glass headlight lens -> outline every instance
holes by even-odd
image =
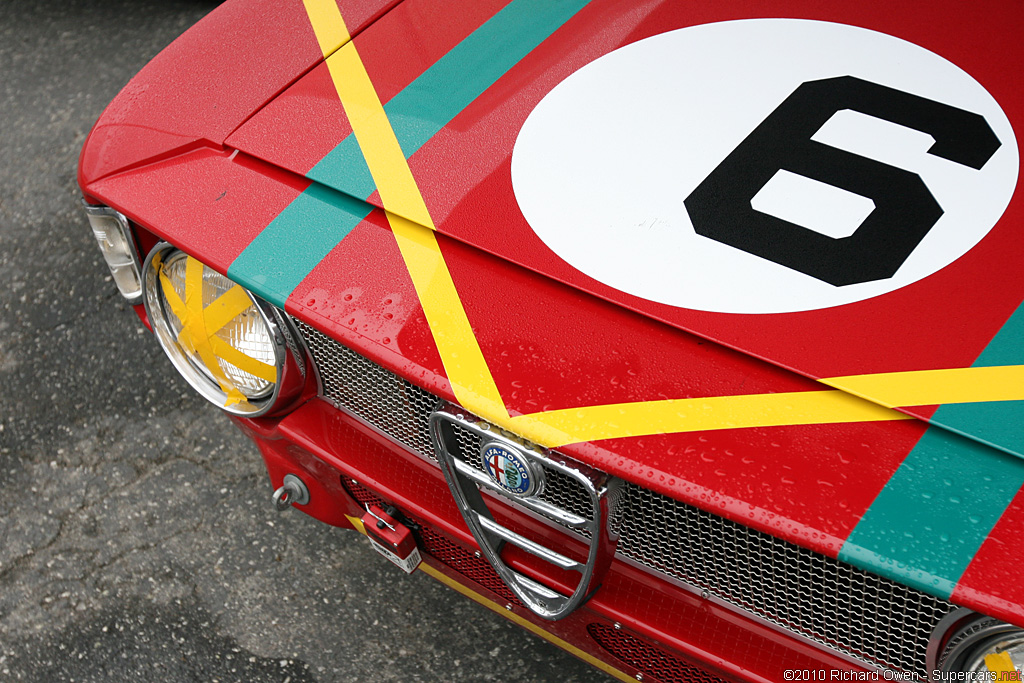
[[[145,301],[150,320],[159,341],[174,365],[190,384],[211,401],[232,413],[253,416],[266,411],[274,401],[284,356],[283,342],[275,335],[267,314],[248,291],[195,259],[167,245],[161,245],[148,257],[145,269]]]
[[[202,330],[197,333],[209,335],[211,352],[215,345],[214,339],[219,340],[242,355],[266,367],[262,368],[241,358],[236,354],[218,354],[214,351],[213,356],[220,372],[207,366],[196,344],[183,343],[183,348],[189,360],[213,381],[218,381],[222,375],[248,398],[260,398],[272,391],[275,378],[271,377],[276,360],[273,340],[260,312],[246,292],[235,298],[249,301],[221,303],[220,308],[234,304],[234,309],[243,309],[221,326],[220,321],[204,321]],[[174,313],[174,307],[168,299],[167,283],[171,284],[171,295],[187,305],[189,296],[199,296],[201,306],[207,320],[212,316],[206,313],[209,308],[234,289],[240,287],[217,272],[192,259],[179,251],[163,262],[160,295],[163,309],[170,312],[168,322],[175,337],[181,340],[187,324]],[[185,277],[190,259],[201,269],[201,290],[197,293],[189,292]],[[254,372],[249,372],[223,356],[228,356]],[[189,329],[188,334],[194,336],[197,332]]]
[[[1024,630],[993,618],[981,616],[957,627],[950,637],[939,660],[940,669],[947,672],[968,672],[976,674],[968,680],[1008,683],[1024,680],[1021,674],[1024,669]]]

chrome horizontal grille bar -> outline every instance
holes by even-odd
[[[621,530],[617,556],[673,580],[689,585],[772,624],[873,666],[912,672],[927,679],[926,650],[934,627],[955,607],[950,603],[630,483],[623,487],[619,523]],[[435,461],[427,420],[441,399],[383,368],[300,321],[299,328],[313,356],[325,398],[416,453]],[[575,489],[571,479],[550,478],[542,496],[557,507],[585,514],[588,506],[584,491]],[[468,432],[458,435],[466,453],[478,453],[478,437]],[[471,463],[482,470],[481,462]]]

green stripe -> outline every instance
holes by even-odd
[[[345,236],[369,214],[373,207],[363,202],[313,182],[306,191],[301,194],[264,229],[258,237],[229,267],[228,277],[281,308],[291,293]]]
[[[464,109],[583,7],[589,0],[564,0],[558,3],[547,0],[515,0],[479,27],[387,103],[384,107],[405,156],[409,158]],[[306,175],[310,178],[347,192],[358,191],[359,196],[368,196],[376,189],[353,137],[349,136],[325,157]],[[362,163],[354,163],[357,156]]]
[[[933,417],[934,422],[1024,456],[1024,401],[1008,401],[983,403],[946,405],[939,408]],[[973,366],[982,367],[1024,365],[1024,305],[1021,305],[1003,326],[976,361]]]
[[[839,554],[839,559],[943,598],[948,598],[980,547],[1024,483],[1024,460],[938,427],[930,427],[887,484],[850,535]],[[1021,402],[949,405],[940,407],[933,418],[937,424],[958,425],[965,433],[999,444],[1021,434]],[[1024,358],[1024,305],[1020,306],[973,365],[984,366],[1023,364]]]
[[[369,197],[377,189],[355,136],[351,133],[306,174],[307,178],[364,199]]]
[[[932,426],[928,430],[867,511],[840,551],[839,559],[943,598],[948,598],[980,546],[1024,482],[1024,460]]]
[[[588,0],[566,0],[558,3],[545,0],[515,0],[472,33],[388,102],[384,107],[407,159],[468,105],[583,7]],[[227,275],[279,306],[328,253],[374,208],[325,189],[318,182],[357,197],[368,198],[376,188],[354,135],[347,136],[306,175],[315,182],[259,234],[232,264]],[[357,211],[351,202],[362,205]]]

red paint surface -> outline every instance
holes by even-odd
[[[973,605],[975,610],[1024,626],[1024,584],[1021,580],[1021,550],[1024,546],[1024,488],[1017,494],[989,535],[962,576],[950,599],[960,604]]]
[[[437,394],[454,399],[419,300],[383,211],[375,210],[342,241],[299,285],[286,302],[286,311],[309,322],[333,338],[341,340],[365,356]]]
[[[360,56],[382,103],[386,103],[434,63],[506,4],[508,0],[490,0],[470,3],[456,12],[446,11],[450,4],[442,0],[419,0],[399,5],[366,30],[356,42]],[[229,145],[303,175],[311,169],[352,131],[326,64],[321,64],[254,116],[225,142]],[[348,23],[348,14],[342,13]]]
[[[263,162],[206,147],[193,152],[97,181],[88,186],[88,192],[105,203],[121,211],[150,231],[223,273],[256,236],[309,185],[309,181],[284,172]]]
[[[231,147],[242,150],[258,158],[270,160],[284,168],[303,175],[319,162],[335,145],[352,132],[326,64],[321,63],[300,79],[283,94],[257,113],[229,137],[224,143]],[[304,130],[314,130],[314,135],[296,134]]]
[[[103,176],[199,143],[219,146],[236,127],[323,58],[301,0],[261,3],[238,1],[222,4],[163,51],[135,76],[101,115],[84,148],[79,167],[79,184],[85,187]],[[351,34],[362,30],[396,0],[339,0]]]

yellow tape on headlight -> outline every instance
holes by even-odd
[[[184,301],[179,295],[174,285],[161,266],[160,279],[163,294],[171,310],[182,325],[177,340],[183,350],[198,357],[202,364],[218,383],[226,396],[225,407],[246,401],[246,397],[234,382],[226,376],[220,361],[227,362],[244,372],[272,384],[277,381],[277,371],[275,367],[250,356],[234,347],[216,335],[222,329],[254,305],[246,291],[240,285],[235,285],[207,306],[203,306],[204,265],[195,259],[187,257],[185,274]]]

